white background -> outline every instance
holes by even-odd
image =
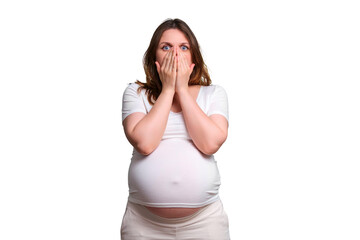
[[[359,92],[360,70],[360,10],[355,1],[326,1],[314,0],[292,1],[175,1],[147,1],[139,2],[67,0],[57,1],[9,1],[0,2],[0,195],[0,239],[56,239],[119,240],[120,226],[127,199],[127,172],[132,150],[123,133],[121,122],[121,97],[128,82],[143,81],[142,58],[156,27],[167,18],[180,18],[189,24],[199,41],[214,84],[222,85],[228,93],[230,108],[230,123],[228,140],[215,155],[222,178],[221,197],[230,220],[230,232],[233,240],[277,240],[360,239],[360,167],[360,99]]]

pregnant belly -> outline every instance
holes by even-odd
[[[168,218],[179,218],[188,216],[193,214],[200,210],[202,208],[160,208],[150,207],[146,207],[149,211],[161,217]]]
[[[168,216],[172,215],[177,217],[181,215],[190,215],[209,203],[217,197],[220,180],[216,163],[212,155],[210,156],[202,154],[195,146],[191,140],[183,139],[167,139],[162,141],[154,152],[146,156],[142,155],[135,151],[132,160],[129,170],[129,200],[142,205],[147,206],[149,210],[159,215]]]

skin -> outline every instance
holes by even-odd
[[[185,35],[179,29],[169,29],[164,32],[160,40],[156,54],[156,66],[163,86],[162,91],[154,105],[148,114],[138,113],[134,113],[125,118],[123,124],[126,135],[129,141],[140,154],[147,155],[154,151],[159,144],[164,133],[170,111],[175,112],[182,112],[188,132],[198,150],[205,154],[210,155],[215,153],[225,141],[227,137],[228,122],[222,115],[214,114],[208,117],[197,104],[196,99],[200,89],[200,85],[188,86],[189,79],[194,67],[192,62],[190,45]],[[160,208],[146,207],[152,212],[160,216],[170,218],[187,216],[196,212],[201,208]],[[147,132],[146,137],[141,133]]]

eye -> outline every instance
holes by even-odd
[[[170,50],[170,46],[166,45],[162,47],[162,49],[168,51],[166,50]]]
[[[189,49],[187,46],[183,45],[182,47],[181,45],[181,50],[185,50],[184,51]]]

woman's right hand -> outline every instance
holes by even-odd
[[[160,79],[162,83],[162,91],[165,90],[171,90],[175,91],[176,75],[176,70],[177,72],[176,65],[176,56],[174,48],[172,48],[165,56],[162,62],[162,63],[161,67],[158,61],[155,62]]]

